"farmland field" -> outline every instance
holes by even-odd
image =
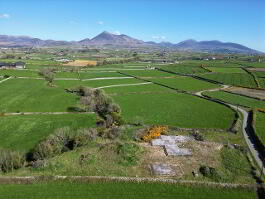
[[[113,96],[114,100],[120,105],[122,109],[122,113],[124,117],[127,122],[133,122],[134,118],[137,116],[144,118],[146,124],[167,125],[183,127],[198,128],[216,128],[227,129],[229,128],[234,117],[234,112],[228,108],[218,104],[198,98],[184,94],[173,94],[168,93],[168,94],[159,95],[155,94],[128,95],[120,96]]]
[[[165,70],[178,73],[187,74],[204,73],[208,72],[208,71],[200,67],[198,66],[200,65],[194,66],[190,66],[178,64],[174,64],[176,65],[171,65],[159,67],[160,68],[164,70]]]
[[[263,144],[264,146],[265,142],[265,113],[257,111],[256,118],[256,131],[257,135]]]
[[[243,86],[247,87],[256,88],[257,86],[253,78],[253,77],[248,74],[240,73],[216,73],[214,74],[202,74],[198,76],[200,76],[207,79],[214,80],[220,82],[224,84],[230,85]]]
[[[76,106],[77,97],[71,94],[65,92],[62,88],[56,87],[51,87],[47,86],[47,83],[43,80],[21,79],[11,79],[1,83],[0,96],[0,102],[1,100],[0,108],[1,112],[57,112],[62,112],[67,111],[68,107]]]
[[[241,105],[250,107],[251,108],[261,108],[265,109],[265,101],[261,101],[253,98],[241,96],[239,95],[226,92],[221,91],[217,91],[215,92],[205,92],[204,94],[211,97],[222,100],[223,101],[233,104]]]
[[[114,79],[96,80],[79,81],[77,80],[66,80],[68,81],[62,80],[56,80],[55,83],[58,86],[64,88],[73,88],[79,86],[83,86],[95,88],[105,86],[115,85],[130,84],[134,84],[143,83],[145,82],[137,79],[131,78],[129,79]]]
[[[0,70],[0,76],[4,76],[6,75],[10,76],[25,77],[40,77],[37,71],[25,70],[11,70],[5,69],[7,70]]]
[[[143,71],[122,71],[123,74],[126,74],[138,77],[173,77],[176,75],[172,74],[169,73],[156,70],[145,70]]]
[[[177,77],[175,78],[166,79],[162,79],[154,78],[150,80],[150,81],[165,85],[176,89],[188,91],[197,91],[209,89],[216,88],[220,87],[218,85],[203,81],[195,79],[191,77]]]
[[[121,74],[116,72],[78,72],[57,72],[56,74],[56,78],[76,78],[85,79],[96,78],[113,77],[123,77],[125,76]]]
[[[243,69],[239,68],[225,67],[206,67],[207,69],[213,72],[224,73],[246,73]]]
[[[35,145],[41,140],[48,136],[49,134],[53,133],[55,129],[64,127],[68,126],[72,129],[86,128],[91,127],[95,127],[96,121],[96,114],[89,114],[91,115],[83,114],[79,115],[77,114],[73,114],[69,115],[31,115],[9,116],[0,117],[0,148],[16,149],[17,150],[27,151]]]
[[[13,199],[26,198],[30,199],[37,198],[41,198],[50,199],[55,198],[59,199],[62,198],[66,199],[79,198],[77,199],[94,198],[102,199],[109,198],[140,198],[146,199],[147,198],[157,199],[164,198],[174,198],[177,196],[183,199],[188,199],[192,198],[197,199],[206,199],[210,198],[221,199],[229,199],[233,198],[248,199],[253,199],[257,198],[256,192],[242,189],[216,188],[210,187],[187,186],[170,184],[148,183],[119,182],[106,182],[84,183],[72,182],[74,183],[66,182],[53,182],[49,183],[37,183],[29,185],[1,185],[0,190],[1,196],[6,199]]]

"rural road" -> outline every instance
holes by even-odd
[[[254,144],[252,143],[250,138],[248,135],[247,129],[247,125],[249,114],[248,112],[241,108],[240,108],[237,106],[224,102],[221,103],[225,104],[233,109],[238,112],[238,111],[242,113],[243,117],[243,122],[242,126],[244,138],[246,142],[251,153],[259,167],[262,171],[265,176],[265,169],[262,170],[263,166],[264,167],[262,159],[259,157],[259,153],[258,152],[255,148]],[[200,91],[195,93],[195,95],[205,98],[202,94],[202,93],[207,91],[208,92],[218,91],[224,89],[231,87],[227,85],[223,85],[222,84],[223,88],[219,88],[206,90]]]
[[[0,83],[4,82],[12,78],[13,77],[8,77],[8,78],[1,80]]]

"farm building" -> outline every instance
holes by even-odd
[[[7,63],[8,62],[0,62],[0,69],[16,69],[14,68],[19,69],[24,69],[25,67],[25,63],[23,62]]]

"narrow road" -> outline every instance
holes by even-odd
[[[8,77],[8,78],[1,80],[0,83],[2,83],[12,78],[13,77]]]
[[[244,138],[246,142],[251,153],[259,167],[262,171],[265,176],[265,169],[262,170],[263,166],[264,167],[262,159],[260,157],[258,152],[255,148],[254,144],[252,143],[247,131],[248,131],[247,125],[249,114],[248,112],[241,108],[238,108],[240,107],[227,103],[223,102],[221,103],[225,104],[233,109],[238,112],[238,111],[242,113],[243,117],[243,121],[242,126]],[[196,91],[195,95],[205,98],[207,98],[202,95],[202,93],[208,91],[206,92],[211,92],[220,90],[225,89],[231,87],[227,85],[223,85],[222,84],[223,88],[219,88],[206,90],[197,92]]]

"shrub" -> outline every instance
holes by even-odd
[[[224,181],[225,179],[225,177],[223,173],[212,167],[204,166],[205,165],[201,166],[199,170],[202,175],[211,179],[215,181]]]
[[[89,129],[82,129],[77,131],[76,134],[73,134],[68,127],[64,127],[66,128],[57,129],[54,134],[53,134],[49,136],[44,140],[39,143],[31,152],[32,160],[38,160],[48,158],[62,153],[71,150],[75,149],[76,147],[80,147],[85,145],[90,141],[96,138],[97,134],[96,130],[91,128]]]
[[[144,125],[144,119],[142,117],[138,116],[136,116],[133,120],[132,124],[136,126],[140,126]]]
[[[193,136],[195,140],[200,141],[204,141],[204,139],[203,135],[198,133],[199,132],[192,132],[191,135]]]
[[[168,127],[166,126],[155,126],[150,128],[146,131],[145,135],[142,136],[142,140],[145,140],[143,141],[148,142],[155,138],[160,137],[160,135],[166,134],[168,131]]]
[[[24,166],[25,160],[25,156],[19,152],[18,151],[2,150],[1,148],[0,153],[0,168],[3,172],[7,172],[15,170],[13,169],[18,169]]]

